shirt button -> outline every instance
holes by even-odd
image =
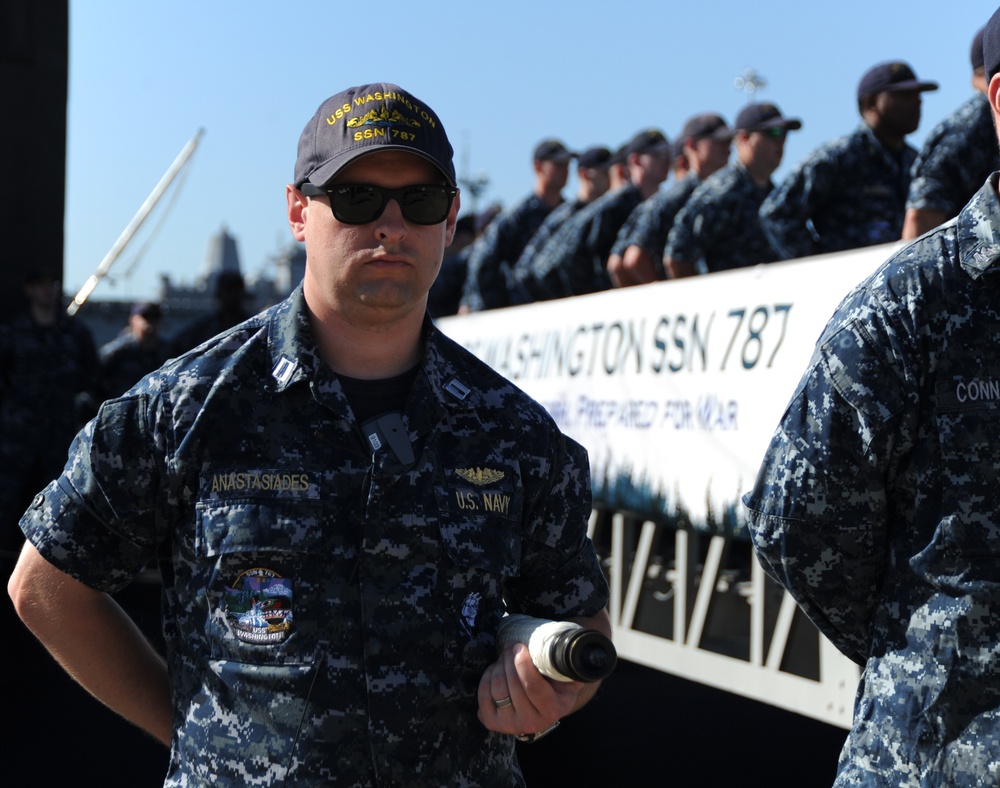
[[[44,494],[39,494],[35,496],[32,502],[32,507],[38,509],[44,504],[45,498]]]

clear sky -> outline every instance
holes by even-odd
[[[850,0],[822,3],[794,0],[672,2],[668,0],[560,3],[541,0],[405,2],[176,0],[163,4],[130,0],[71,0],[65,267],[66,292],[73,295],[96,268],[188,140],[202,127],[205,132],[175,199],[164,198],[93,297],[104,299],[154,298],[162,272],[177,282],[191,282],[202,272],[210,238],[224,226],[236,238],[244,272],[256,273],[291,240],[285,218],[284,186],[291,178],[299,133],[322,100],[348,86],[384,81],[400,84],[435,109],[450,133],[460,177],[488,177],[479,208],[494,200],[508,206],[525,195],[531,187],[531,150],[540,139],[555,135],[577,150],[600,143],[614,149],[644,127],[659,127],[672,139],[690,115],[715,110],[732,122],[747,97],[733,82],[750,67],[767,81],[755,98],[776,102],[786,116],[802,118],[804,129],[790,135],[778,178],[823,141],[849,132],[857,125],[856,84],[867,67],[888,59],[909,60],[920,78],[940,82],[941,90],[924,94],[923,122],[909,141],[918,148],[927,132],[971,95],[969,53],[972,36],[996,8],[995,2]]]

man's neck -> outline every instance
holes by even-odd
[[[905,136],[891,135],[872,127],[872,132],[876,139],[888,150],[893,153],[897,153],[902,150],[905,144]]]
[[[561,190],[555,190],[540,186],[536,190],[536,194],[547,207],[554,208],[563,202]]]
[[[741,162],[748,173],[752,181],[759,187],[766,187],[771,185],[771,176],[773,171],[766,167],[764,167],[751,161],[746,161],[741,158]]]
[[[348,318],[332,311],[318,313],[310,308],[309,317],[320,355],[335,372],[359,379],[382,379],[398,375],[418,364],[422,355],[422,337],[423,311],[417,310],[393,320],[368,322]]]
[[[29,309],[33,322],[37,325],[43,327],[50,327],[55,324],[57,317],[57,308],[34,304],[30,304]]]

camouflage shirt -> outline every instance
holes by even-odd
[[[760,218],[763,229],[784,260],[897,241],[901,237],[911,168],[917,155],[915,149],[906,144],[898,154],[889,151],[865,124],[853,133],[822,145],[802,162],[766,199],[760,210]]]
[[[462,301],[472,312],[509,306],[511,302],[510,293],[513,269],[526,245],[552,210],[537,195],[532,194],[520,203],[503,212],[489,224],[483,234],[475,243],[469,257],[468,270]]]
[[[997,153],[996,134],[988,99],[977,91],[972,97],[931,131],[912,167],[910,188],[906,208],[942,211],[949,217],[955,216],[981,185],[983,181],[1000,163]]]
[[[15,556],[24,540],[16,526],[18,517],[39,486],[57,473],[64,464],[73,437],[94,411],[92,396],[97,389],[97,354],[90,331],[78,320],[60,316],[53,326],[39,326],[26,313],[18,315],[0,327],[0,555]]]
[[[607,587],[585,529],[591,506],[586,452],[561,434],[542,408],[427,322],[424,357],[402,416],[402,449],[386,450],[359,429],[337,376],[319,359],[299,289],[289,299],[151,374],[123,397],[109,401],[78,437],[64,474],[41,493],[20,523],[26,535],[49,561],[91,587],[111,592],[127,584],[147,561],[157,558],[164,578],[164,626],[176,719],[167,785],[293,785],[327,783],[354,786],[523,786],[511,737],[489,731],[477,720],[477,687],[484,670],[496,657],[494,631],[505,608],[551,618],[596,614],[607,602]]]
[[[620,231],[611,253],[622,257],[629,246],[637,246],[653,258],[662,275],[662,258],[667,239],[675,218],[701,181],[694,172],[667,188],[659,191],[636,208]]]
[[[956,218],[901,250],[844,299],[821,337],[811,362],[776,431],[752,491],[745,496],[753,542],[766,571],[787,588],[818,627],[843,653],[864,666],[852,730],[841,756],[838,785],[949,786],[996,785],[1000,777],[1000,493],[1000,353],[995,336],[1000,320],[1000,211],[996,173]]]
[[[612,286],[606,270],[606,262],[618,233],[630,214],[642,200],[642,195],[634,185],[628,184],[621,188],[608,192],[580,209],[567,220],[532,259],[529,269],[521,275],[519,281],[536,300],[547,300],[608,290]]]
[[[687,202],[677,215],[670,231],[664,255],[693,264],[703,261],[708,273],[775,261],[778,256],[761,230],[758,215],[758,208],[772,188],[772,184],[762,187],[754,183],[746,167],[738,160],[734,160],[710,176],[694,190]]]
[[[119,396],[129,389],[145,375],[159,367],[167,358],[168,352],[164,342],[158,339],[153,347],[142,347],[131,331],[127,331],[101,347],[98,353],[100,369],[100,390],[104,399]]]
[[[14,451],[21,465],[31,461],[25,454],[57,458],[56,469],[63,464],[71,441],[83,422],[78,418],[77,399],[81,393],[93,392],[97,384],[98,356],[90,330],[80,321],[60,316],[52,326],[39,326],[25,312],[0,325],[0,445],[5,459]]]

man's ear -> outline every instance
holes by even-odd
[[[286,194],[288,220],[293,237],[299,242],[305,242],[305,215],[309,200],[300,190],[291,185],[286,185]]]
[[[988,84],[987,93],[995,118],[1000,118],[1000,73],[993,75]]]

